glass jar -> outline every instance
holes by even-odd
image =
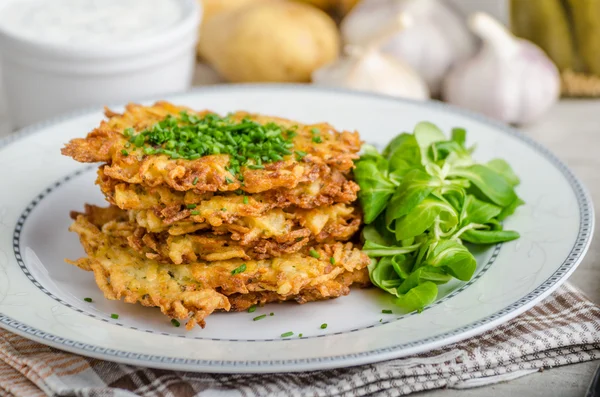
[[[591,96],[600,97],[600,0],[510,0],[510,28],[515,35],[531,41],[543,49],[554,62],[561,72],[563,96]]]

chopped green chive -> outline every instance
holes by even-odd
[[[246,264],[244,263],[235,269],[231,271],[231,274],[234,275],[244,272],[246,269]]]
[[[198,177],[195,177],[192,183],[192,185],[196,185],[198,182]]]
[[[248,204],[249,202],[248,196],[244,196],[243,199],[243,204]]]
[[[330,257],[330,262],[331,264],[335,264],[336,262],[336,261],[334,257]]]
[[[320,130],[316,128],[312,128],[311,131],[312,134],[320,134]]]
[[[316,136],[312,138],[312,141],[315,143],[322,143],[322,138],[320,136]]]
[[[268,315],[273,316],[274,316],[274,313],[272,312]]]
[[[190,214],[193,215],[199,215],[200,213],[200,211],[196,210],[192,211],[190,211]]]
[[[87,297],[83,299],[85,300],[84,301],[88,302],[92,302],[92,299],[88,297]]]
[[[305,238],[303,237],[298,237],[294,240],[297,242],[301,241]]]
[[[121,153],[123,156],[128,156],[129,154],[129,152],[127,150],[123,149],[122,148]]]
[[[380,319],[379,322],[382,322],[382,319]]]
[[[133,144],[134,142],[135,146],[140,147],[144,145],[145,140],[143,135],[141,134],[138,135],[134,137]]]
[[[171,319],[171,321],[172,325],[176,327],[180,327],[180,323],[179,321],[175,319]]]
[[[300,338],[302,338],[303,334],[301,333],[297,336]]]
[[[197,204],[188,204],[185,206],[189,209],[193,209],[197,207]]]
[[[113,314],[115,313],[111,314],[111,318],[114,319],[118,319],[119,317],[119,315],[117,314]]]
[[[382,313],[385,314],[390,314],[394,313],[391,311],[393,310],[386,309],[382,310]]]
[[[302,160],[307,154],[306,152],[302,151],[295,151],[296,155],[298,156],[298,160]]]
[[[195,160],[203,156],[225,154],[229,156],[228,171],[241,181],[241,170],[245,165],[251,169],[260,169],[265,168],[263,164],[283,160],[284,156],[292,154],[293,139],[296,134],[291,127],[287,127],[271,122],[264,124],[258,123],[247,118],[236,120],[229,115],[223,117],[213,114],[196,115],[183,111],[176,115],[169,115],[142,131],[137,132],[132,128],[125,129],[123,133],[128,140],[128,144],[143,148],[145,154],[163,154],[173,159]],[[225,178],[226,183],[235,183],[234,178]]]
[[[328,325],[326,324],[328,323],[325,323],[321,324],[320,328],[322,329],[326,329]]]
[[[289,337],[294,335],[294,333],[290,331],[288,332],[286,332],[280,335],[282,336],[280,337],[284,338]]]
[[[227,208],[221,208],[221,211],[226,212],[227,210]]]
[[[257,308],[256,306],[250,306],[252,307],[248,308],[248,312],[251,313],[255,312]]]
[[[264,314],[253,318],[253,321],[257,321],[262,319],[266,317],[268,315]]]
[[[309,252],[310,256],[315,257],[313,258],[319,259],[320,257],[320,255],[316,250],[312,249]]]

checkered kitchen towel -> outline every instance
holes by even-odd
[[[290,374],[244,375],[214,375],[149,369],[118,364],[83,357],[53,349],[2,330],[0,332],[0,396],[141,396],[358,396],[369,395],[396,396],[437,388],[469,388],[517,378],[546,368],[600,359],[600,308],[591,302],[572,286],[565,285],[539,305],[506,324],[479,336],[424,354],[376,364],[344,369]]]

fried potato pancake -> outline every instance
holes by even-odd
[[[219,200],[210,206],[214,208],[227,208],[231,205],[235,205],[234,211],[239,212],[243,216],[257,216],[272,208],[285,208],[292,206],[308,209],[338,203],[350,203],[356,201],[359,188],[355,182],[346,178],[340,171],[333,171],[314,181],[302,183],[292,189],[273,189],[268,191],[247,196],[249,203],[244,203],[244,195],[233,193],[219,193],[207,192],[201,193],[191,190],[185,192],[173,190],[166,186],[149,187],[141,184],[131,184],[106,176],[101,165],[98,171],[97,182],[108,201],[122,209],[130,210],[153,209],[157,208],[170,210],[188,205],[199,205],[210,200]]]
[[[107,299],[117,300],[122,299],[126,302],[158,307],[167,316],[187,321],[186,328],[191,329],[197,324],[204,328],[206,317],[216,310],[232,310],[232,304],[227,296],[232,296],[235,309],[241,310],[250,301],[257,302],[293,300],[300,302],[343,295],[346,291],[347,284],[355,279],[365,281],[364,270],[370,262],[369,258],[350,243],[323,244],[312,248],[321,254],[309,256],[299,252],[267,260],[248,260],[235,259],[212,262],[197,262],[183,265],[165,264],[143,257],[128,245],[126,236],[117,229],[108,231],[98,228],[93,222],[100,224],[116,214],[102,211],[88,217],[80,213],[69,230],[78,234],[88,257],[68,262],[88,271],[93,271],[96,282]],[[363,273],[356,278],[346,275],[358,271]],[[248,295],[245,300],[239,295]]]
[[[289,127],[295,126],[297,135],[293,139],[293,150],[307,153],[300,159],[295,154],[284,156],[283,160],[264,164],[264,169],[241,168],[242,182],[228,170],[229,155],[224,154],[204,156],[194,160],[171,159],[168,155],[146,155],[141,148],[133,147],[124,153],[122,151],[128,141],[123,130],[130,128],[140,132],[171,115],[177,115],[184,110],[190,114],[201,115],[212,112],[207,111],[199,112],[165,102],[159,102],[149,107],[133,104],[128,105],[123,115],[106,110],[108,120],[104,121],[84,138],[73,139],[62,149],[62,153],[81,162],[103,162],[108,164],[102,169],[106,176],[125,182],[153,187],[164,185],[178,191],[213,192],[242,190],[249,193],[258,193],[280,188],[295,189],[299,184],[313,182],[332,171],[347,173],[353,168],[353,162],[357,157],[362,143],[357,132],[337,131],[327,123],[306,125],[285,119],[241,112],[231,115],[234,120],[250,119],[261,124],[272,122]],[[313,143],[313,131],[316,127],[320,132],[320,144]]]
[[[361,214],[357,207],[344,204],[338,204],[331,206],[319,207],[311,210],[295,209],[272,209],[259,216],[239,216],[235,213],[219,209],[213,212],[199,210],[193,215],[182,217],[176,216],[166,221],[162,219],[160,215],[153,211],[144,210],[140,211],[129,210],[130,219],[138,225],[153,233],[166,232],[170,235],[177,236],[198,231],[210,231],[216,234],[229,234],[232,240],[239,241],[244,245],[250,244],[260,239],[274,238],[282,242],[294,240],[300,237],[309,237],[319,242],[348,240],[359,229],[361,222]],[[190,213],[190,210],[184,210],[179,214]]]
[[[347,271],[340,274],[336,279],[325,282],[314,287],[304,289],[297,295],[287,296],[283,296],[276,293],[267,291],[244,294],[235,294],[228,296],[232,311],[244,311],[253,306],[261,306],[268,303],[283,302],[293,300],[298,303],[302,304],[310,302],[335,298],[349,294],[351,286],[365,287],[371,285],[367,268],[364,268],[350,272]]]
[[[191,263],[199,260],[214,261],[238,258],[243,259],[266,259],[296,252],[303,252],[308,256],[310,243],[330,243],[349,240],[358,229],[361,222],[361,216],[354,208],[340,203],[334,206],[284,213],[280,208],[260,217],[245,219],[241,218],[235,223],[229,224],[225,223],[213,228],[210,233],[203,230],[211,227],[206,223],[198,224],[204,226],[200,233],[171,233],[173,229],[186,229],[186,224],[176,224],[162,233],[155,233],[148,223],[153,223],[151,213],[143,214],[150,217],[150,221],[139,219],[144,210],[134,215],[113,206],[104,208],[86,204],[84,214],[75,212],[71,213],[73,220],[82,214],[95,226],[105,233],[125,237],[130,247],[145,257],[166,263]],[[198,228],[197,224],[190,223],[190,228]]]

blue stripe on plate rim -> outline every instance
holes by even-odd
[[[165,99],[173,101],[178,98],[209,91],[264,90],[289,90],[289,89],[327,92],[400,102],[446,110],[473,119],[497,129],[527,144],[548,159],[567,179],[575,194],[579,206],[580,222],[577,238],[568,256],[557,270],[543,283],[524,297],[491,315],[462,327],[424,339],[380,349],[351,354],[306,359],[241,361],[189,359],[143,354],[112,349],[83,343],[67,339],[36,329],[4,315],[0,314],[0,326],[27,338],[70,352],[107,360],[119,361],[134,365],[194,371],[200,367],[206,372],[230,372],[242,371],[246,368],[254,368],[259,372],[296,371],[343,367],[347,365],[359,365],[399,357],[408,349],[426,345],[431,349],[447,344],[452,343],[483,332],[522,313],[558,288],[575,269],[583,258],[591,242],[594,228],[594,211],[590,195],[579,180],[564,163],[542,145],[509,126],[473,112],[438,101],[421,102],[407,99],[395,98],[378,94],[336,88],[312,86],[307,84],[228,84],[196,88],[183,93],[166,96]],[[50,126],[81,116],[98,112],[99,106],[80,110],[32,125],[0,141],[0,149],[14,142]],[[109,107],[119,107],[123,104],[116,104]],[[15,230],[21,227],[17,223]],[[27,276],[33,282],[33,277]]]

